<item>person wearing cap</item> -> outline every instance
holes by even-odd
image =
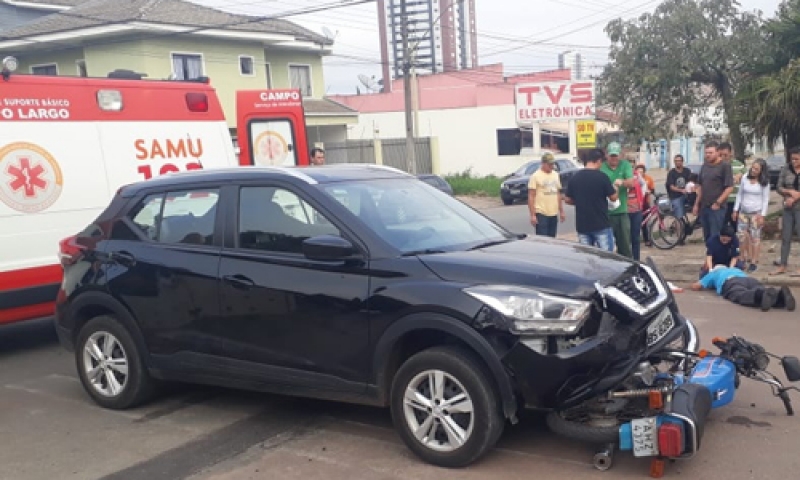
[[[607,151],[608,157],[601,167],[601,171],[606,174],[614,186],[618,188],[620,206],[609,212],[609,218],[613,232],[618,253],[629,258],[633,258],[631,235],[631,229],[630,218],[628,214],[628,189],[636,186],[631,164],[627,162],[620,162],[621,147],[619,143],[613,142],[608,145]]]
[[[528,201],[531,223],[535,228],[536,235],[556,237],[558,221],[565,222],[565,217],[561,193],[562,187],[559,174],[554,170],[555,158],[549,151],[542,156],[540,168],[530,177],[528,188]]]

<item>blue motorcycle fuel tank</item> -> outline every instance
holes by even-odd
[[[717,357],[708,357],[700,360],[695,367],[687,382],[702,385],[708,388],[712,395],[712,408],[716,408],[727,405],[733,400],[735,393],[735,377],[736,373],[735,366],[729,361],[725,359]]]

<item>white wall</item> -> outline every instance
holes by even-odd
[[[308,126],[307,129],[308,140],[310,145],[312,146],[320,142],[324,144],[333,143],[341,143],[347,141],[347,126],[343,125],[325,125],[323,126]]]
[[[440,174],[459,173],[471,167],[474,175],[507,175],[524,163],[520,157],[497,155],[497,129],[517,128],[515,121],[515,107],[511,105],[425,111],[419,111],[419,137],[438,137],[440,160]],[[405,117],[403,112],[390,112],[388,113],[359,113],[359,124],[348,130],[349,139],[394,138],[405,138]]]

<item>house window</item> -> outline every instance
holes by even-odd
[[[302,95],[308,97],[312,95],[311,78],[311,68],[307,65],[289,65],[290,75],[290,80],[291,88],[301,90]]]
[[[240,74],[244,76],[255,76],[254,57],[250,56],[239,56]]]
[[[196,54],[171,54],[172,60],[173,72],[177,80],[193,80],[197,79],[203,75],[203,66],[202,55]]]
[[[269,90],[273,88],[272,76],[271,71],[271,65],[268,63],[265,64],[266,86]]]
[[[85,60],[78,60],[76,61],[77,73],[79,77],[88,77],[88,73],[86,64]]]
[[[529,130],[522,130],[517,127],[512,129],[497,129],[497,151],[499,156],[512,156],[519,155],[522,148],[532,148],[532,132]]]
[[[44,65],[39,65],[31,66],[31,73],[34,75],[39,75],[54,76],[58,75],[58,69],[57,64],[48,64]]]

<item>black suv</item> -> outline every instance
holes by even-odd
[[[456,199],[399,170],[361,165],[285,168],[244,167],[173,174],[121,188],[109,206],[83,233],[62,242],[64,278],[57,302],[57,328],[62,345],[75,352],[80,379],[91,397],[104,408],[125,409],[149,399],[157,382],[176,380],[390,407],[397,430],[409,447],[424,460],[442,466],[465,466],[494,446],[507,421],[516,422],[518,408],[559,409],[599,395],[631,375],[649,353],[684,336],[685,324],[665,283],[654,269],[607,252],[557,240],[528,239],[512,234]]]

